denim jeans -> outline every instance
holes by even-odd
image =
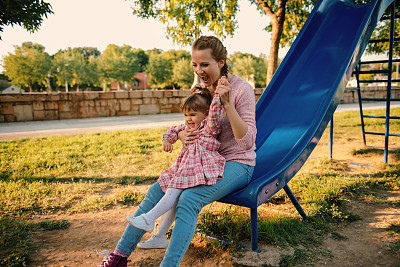
[[[176,209],[175,224],[168,247],[161,265],[167,267],[179,266],[180,263],[195,233],[198,216],[203,207],[247,185],[251,178],[254,167],[243,164],[233,161],[228,161],[225,166],[223,179],[218,180],[215,185],[208,185],[192,187],[184,190],[180,196]],[[122,252],[128,255],[135,249],[137,244],[141,239],[145,232],[128,224],[121,238],[118,243],[116,248]],[[159,184],[155,183],[149,189],[144,199],[139,206],[134,216],[147,212],[154,207],[164,194]]]

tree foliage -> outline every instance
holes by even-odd
[[[133,52],[132,47],[128,45],[118,46],[110,43],[101,55],[98,60],[98,64],[100,75],[105,82],[110,83],[112,79],[117,82],[119,90],[119,84],[125,82],[129,82],[135,74],[139,72],[140,68],[140,63],[139,59],[137,55],[138,52]]]
[[[16,24],[24,27],[28,31],[32,32],[37,31],[43,20],[43,17],[47,17],[47,15],[53,13],[51,5],[41,0],[1,0],[0,17],[0,32],[4,31],[3,30],[3,26],[9,25],[13,26]]]
[[[200,0],[188,1],[183,0],[165,1],[157,0],[153,1],[143,0],[134,0],[133,13],[142,18],[157,18],[163,23],[167,25],[166,35],[174,40],[178,44],[186,45],[192,43],[196,38],[202,34],[202,28],[208,26],[208,30],[223,38],[227,36],[232,36],[237,26],[237,22],[235,16],[239,8],[238,0],[210,0],[204,1]],[[271,34],[271,47],[269,55],[267,82],[271,79],[277,68],[278,60],[279,45],[284,46],[290,45],[306,20],[317,0],[250,0],[252,3],[257,5],[259,10],[270,17],[270,23],[265,27]]]
[[[145,19],[150,18],[154,18],[166,25],[166,31],[167,37],[172,39],[175,43],[183,45],[190,44],[206,30],[212,31],[218,36],[222,38],[228,36],[232,36],[237,27],[235,17],[238,10],[238,0],[192,0],[194,1],[178,0],[171,1],[165,0],[156,0],[152,1],[144,0],[134,0],[133,14]]]
[[[30,42],[25,42],[20,46],[15,46],[15,53],[13,54],[9,53],[4,59],[4,63],[5,73],[11,80],[11,84],[18,86],[22,85],[26,86],[30,88],[30,92],[32,92],[32,85],[36,83],[46,85],[48,82],[49,77],[48,77],[51,66],[51,60],[49,55],[44,51],[45,49],[42,45]]]
[[[96,84],[98,81],[97,66],[95,60],[99,57],[100,53],[96,48],[86,47],[79,47],[77,48],[70,48],[57,52],[54,57],[53,64],[53,72],[57,79],[57,84],[59,85],[68,84],[72,86],[77,86],[77,91],[80,91],[80,84]]]
[[[267,72],[267,62],[264,56],[259,57],[246,53],[236,52],[229,57],[230,63],[229,65],[231,70],[236,74],[240,76],[256,87],[265,87],[266,85],[265,80],[265,76]]]
[[[176,62],[173,69],[173,82],[179,86],[181,88],[186,89],[190,89],[191,86],[193,82],[193,69],[192,64],[190,59],[184,58],[182,58]]]

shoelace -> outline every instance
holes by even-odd
[[[111,254],[108,250],[104,250],[100,252],[99,253],[97,249],[96,252],[99,256],[106,257],[110,256]]]
[[[113,259],[114,258],[108,250],[104,250],[100,252],[99,253],[96,249],[96,252],[98,255],[103,257],[103,261],[100,266],[107,266]]]
[[[99,266],[108,266],[103,264],[107,264],[111,262],[110,261],[114,258],[113,257],[109,251],[108,250],[104,250],[100,252],[99,253],[97,249],[96,252],[98,255],[103,257],[103,261],[101,265]],[[131,262],[131,260],[127,260],[127,264],[129,262]]]

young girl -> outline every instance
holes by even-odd
[[[217,152],[220,146],[220,142],[215,137],[221,132],[219,122],[223,109],[219,95],[215,94],[213,98],[209,90],[201,87],[197,86],[193,94],[186,99],[182,106],[182,110],[185,116],[185,124],[173,127],[167,130],[163,135],[163,150],[167,152],[172,152],[173,148],[172,144],[178,140],[178,133],[184,129],[195,130],[199,136],[195,143],[183,145],[182,149],[172,167],[163,172],[159,177],[158,182],[165,194],[155,207],[148,212],[136,217],[130,216],[126,217],[127,221],[134,227],[150,232],[153,231],[156,219],[162,215],[165,214],[162,218],[156,234],[145,242],[139,244],[138,246],[142,248],[163,248],[167,247],[168,243],[165,236],[175,217],[175,207],[178,199],[183,189],[201,185],[211,185],[215,184],[217,180],[222,178],[225,164],[225,159]]]

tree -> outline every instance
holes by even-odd
[[[149,60],[149,57],[144,50],[137,48],[139,49],[133,49],[133,52],[138,59],[139,67],[139,72],[144,72],[147,64],[148,64]]]
[[[162,53],[162,54],[153,53],[150,54],[149,63],[147,66],[147,72],[150,76],[150,80],[149,82],[152,88],[166,88],[171,83],[173,71],[172,67],[171,60],[166,54]]]
[[[3,26],[9,25],[13,26],[16,24],[22,26],[30,32],[37,31],[43,20],[43,16],[47,18],[47,15],[53,13],[51,5],[41,0],[26,0],[22,1],[8,0],[4,0],[1,5],[0,12],[0,32],[4,31],[3,30]]]
[[[113,80],[117,81],[118,87],[118,91],[120,88],[120,83],[131,81],[134,75],[139,72],[140,68],[140,61],[129,45],[118,46],[110,43],[102,54],[99,58],[98,63],[100,74],[105,84],[109,84]]]
[[[54,55],[53,64],[53,71],[52,69],[53,74],[56,78],[58,86],[59,85],[64,85],[65,83],[65,89],[67,93],[69,91],[68,86],[68,85],[72,85],[73,75],[72,67],[73,69],[72,59],[69,54],[67,50],[60,50]]]
[[[254,84],[255,87],[265,87],[266,83],[265,82],[265,78],[267,71],[267,63],[265,57],[262,53],[260,57],[259,57],[246,53],[236,52],[229,57],[230,61],[230,69],[236,74],[242,77],[246,80]]]
[[[284,0],[251,0],[252,2],[257,4],[259,9],[270,17],[270,23],[267,27],[266,30],[271,33],[271,44],[269,53],[266,82],[269,83],[278,66],[278,60],[279,46],[285,47],[292,44],[295,38],[309,15],[317,0],[290,0],[292,1]]]
[[[235,15],[238,9],[238,4],[237,0],[195,0],[191,1],[179,0],[172,1],[164,0],[156,0],[152,1],[144,0],[134,0],[133,14],[145,19],[150,18],[154,18],[167,25],[166,29],[167,37],[172,39],[175,43],[183,45],[191,44],[194,40],[198,38],[205,29],[213,32],[223,39],[226,35],[232,36],[236,27]]]
[[[5,73],[10,79],[12,84],[18,86],[23,85],[29,87],[31,93],[32,91],[32,85],[36,83],[44,85],[49,84],[49,76],[51,64],[50,56],[44,51],[45,49],[42,45],[30,42],[25,42],[20,46],[15,46],[15,53],[13,54],[9,53],[4,59],[4,65]]]
[[[239,8],[237,0],[213,0],[203,1],[199,0],[189,1],[182,0],[170,1],[165,1],[157,0],[153,1],[143,0],[134,0],[133,13],[142,18],[157,18],[163,23],[167,25],[166,33],[168,37],[172,38],[174,42],[183,45],[189,44],[202,33],[202,27],[208,26],[208,30],[213,32],[220,37],[233,36],[237,22],[235,18],[236,13]],[[279,46],[286,46],[291,44],[306,20],[317,0],[249,0],[253,3],[257,5],[259,10],[270,17],[270,23],[265,29],[271,33],[271,45],[268,62],[267,82],[269,82],[276,70],[278,65],[278,60]]]
[[[372,35],[371,39],[389,39],[390,37],[390,20],[380,21],[379,23]],[[367,52],[371,54],[379,54],[388,53],[389,49],[389,42],[380,42],[378,43],[369,43],[367,47]],[[395,41],[394,43],[393,50],[393,57],[400,56],[400,43]],[[400,39],[400,34],[399,30],[395,30],[394,34],[394,38]],[[400,25],[400,21],[397,19],[395,22],[395,29],[399,29]]]
[[[173,81],[180,87],[184,89],[189,89],[191,86],[193,82],[193,70],[191,62],[191,60],[186,58],[182,58],[176,62],[173,68]]]

